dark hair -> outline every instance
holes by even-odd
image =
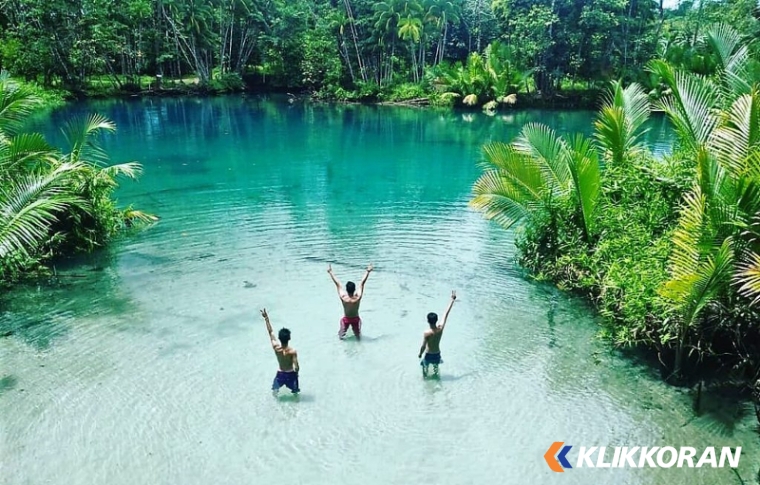
[[[356,288],[356,286],[354,282],[348,281],[346,284],[346,290],[349,296],[353,296]]]
[[[432,312],[427,315],[427,320],[430,326],[433,327],[435,326],[438,320],[438,317],[436,313]]]
[[[287,346],[288,343],[291,338],[291,334],[290,330],[286,328],[283,328],[279,330],[278,338],[283,346]]]

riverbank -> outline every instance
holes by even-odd
[[[549,96],[542,96],[534,92],[515,92],[512,102],[495,105],[489,109],[481,105],[470,106],[463,103],[463,95],[436,88],[431,88],[415,83],[403,83],[391,86],[364,85],[351,89],[336,87],[314,91],[284,86],[267,85],[252,77],[241,78],[235,75],[229,75],[201,85],[197,78],[189,77],[175,80],[143,77],[134,82],[117,83],[100,79],[83,88],[71,91],[55,87],[45,87],[35,82],[15,81],[32,89],[35,94],[44,100],[46,107],[58,107],[70,100],[148,97],[203,97],[236,94],[286,94],[293,97],[331,102],[344,102],[368,104],[390,104],[417,107],[427,106],[442,107],[458,107],[473,110],[493,111],[519,109],[592,109],[597,108],[602,89],[580,89],[561,91]]]

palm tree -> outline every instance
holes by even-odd
[[[622,165],[625,159],[641,148],[642,144],[641,138],[646,134],[645,122],[649,119],[651,111],[649,100],[643,89],[637,84],[632,84],[625,88],[618,81],[614,81],[610,90],[606,96],[595,123],[596,138],[599,142],[609,153],[613,164]]]
[[[734,278],[734,282],[738,287],[738,291],[746,297],[752,299],[752,304],[756,304],[760,299],[760,214],[755,214],[752,224],[741,234],[748,240],[748,246],[745,251],[738,266],[738,270]]]
[[[406,6],[397,1],[390,1],[386,2],[381,2],[374,5],[375,14],[374,21],[375,30],[379,32],[379,42],[381,46],[385,44],[385,38],[390,36],[391,50],[388,60],[389,65],[386,75],[388,82],[392,82],[393,76],[393,65],[395,53],[395,46],[397,37],[398,23],[401,14],[404,10]],[[384,80],[381,74],[381,83]]]
[[[592,141],[580,136],[570,139],[558,136],[552,129],[540,124],[527,124],[513,143],[494,142],[485,146],[484,172],[474,185],[474,196],[469,205],[483,212],[486,218],[492,219],[507,229],[519,222],[528,222],[542,211],[551,211],[554,199],[570,198],[574,201],[584,240],[590,242],[593,229],[594,214],[598,201],[600,185],[600,170],[597,150]]]
[[[401,40],[405,40],[409,41],[409,48],[411,57],[412,69],[415,82],[419,81],[420,75],[420,67],[422,63],[422,55],[418,61],[415,45],[417,44],[424,45],[424,26],[422,18],[418,16],[419,12],[415,9],[409,9],[405,17],[401,17],[398,22],[398,36]]]
[[[601,170],[599,150],[593,141],[580,136],[574,138],[560,137],[552,130],[541,124],[529,124],[524,127],[520,136],[510,145],[497,142],[485,146],[485,172],[474,185],[475,197],[470,201],[473,207],[484,212],[485,216],[508,228],[521,221],[527,221],[540,212],[552,211],[552,204],[557,198],[567,197],[573,200],[583,239],[590,244],[594,233],[594,217],[599,198]],[[609,152],[614,163],[619,163],[639,147],[641,138],[645,132],[644,125],[650,114],[648,102],[642,89],[636,84],[624,89],[619,82],[614,82],[605,98],[605,103],[596,122],[596,140]]]
[[[28,260],[35,260],[40,250],[54,241],[60,243],[68,237],[75,246],[91,248],[111,235],[116,227],[103,227],[105,222],[118,222],[126,219],[149,220],[155,219],[138,211],[123,212],[116,209],[110,197],[119,174],[134,177],[139,173],[140,167],[133,163],[111,166],[105,165],[106,157],[93,135],[103,130],[114,130],[113,124],[101,116],[92,116],[86,124],[70,123],[65,131],[71,144],[71,153],[64,154],[50,147],[41,135],[18,133],[24,118],[39,104],[39,100],[29,91],[15,84],[5,75],[0,75],[0,273],[8,268],[14,255],[19,255]]]
[[[433,63],[437,65],[443,60],[448,34],[449,23],[457,27],[461,21],[460,17],[461,13],[460,5],[451,1],[443,0],[428,0],[423,4],[426,11],[426,19],[430,21],[439,31]]]
[[[672,302],[677,315],[668,323],[676,340],[675,375],[681,374],[685,350],[693,327],[699,324],[702,311],[732,291],[729,282],[733,279],[745,296],[757,295],[757,246],[751,232],[752,221],[760,211],[760,92],[737,79],[737,73],[745,73],[747,59],[729,27],[721,26],[709,30],[708,35],[723,61],[716,80],[680,71],[662,61],[653,62],[649,68],[663,79],[671,93],[658,103],[672,121],[686,152],[694,161],[697,175],[692,189],[685,195],[678,226],[672,238],[674,246],[669,260],[670,278],[661,289],[661,294]]]
[[[58,163],[54,150],[45,143],[40,134],[18,134],[25,118],[41,103],[31,91],[12,82],[6,72],[0,75],[0,261],[16,252],[28,258],[40,244],[50,236],[50,229],[63,211],[75,205],[85,205],[84,200],[66,189],[81,166],[74,163]]]

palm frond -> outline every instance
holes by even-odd
[[[750,59],[748,45],[743,45],[741,34],[728,24],[717,24],[708,29],[707,38],[708,42],[718,54],[721,64],[720,72],[723,84],[723,95],[728,102],[732,102],[735,98],[751,91],[751,86],[748,80],[748,69]]]
[[[739,285],[739,292],[746,297],[753,299],[751,303],[753,305],[760,301],[760,254],[750,251],[748,251],[743,260],[738,266],[738,270],[734,278],[735,284]]]
[[[59,214],[73,205],[86,206],[85,202],[65,189],[68,179],[79,167],[73,164],[63,164],[45,175],[32,174],[15,179],[12,183],[0,186],[0,258],[17,251],[26,254],[46,240],[51,225],[56,221]]]
[[[102,165],[108,160],[108,156],[98,143],[97,137],[103,133],[113,133],[116,129],[115,124],[103,116],[98,114],[94,114],[85,119],[79,119],[75,118],[66,123],[62,129],[65,138],[70,150],[69,159],[72,163],[85,162],[94,165]]]
[[[622,108],[613,106],[603,106],[600,111],[594,124],[596,132],[595,136],[600,143],[612,156],[613,163],[619,165],[623,163],[625,154],[628,147],[627,130],[625,116]]]
[[[623,107],[630,126],[631,133],[641,137],[648,129],[644,128],[645,124],[651,116],[651,104],[647,94],[642,86],[637,83],[632,83],[623,90]]]
[[[105,167],[100,170],[100,173],[113,178],[120,176],[124,176],[130,179],[137,179],[142,173],[142,165],[137,162],[128,162],[126,163],[118,164]]]
[[[522,199],[528,199],[534,201],[544,200],[551,195],[551,188],[547,182],[545,173],[533,159],[518,151],[511,145],[499,142],[495,142],[485,145],[483,149],[485,157],[484,165],[486,170],[491,169],[496,171],[520,191]]]
[[[664,61],[653,61],[648,64],[650,69],[661,77],[671,89],[671,94],[658,102],[659,106],[668,116],[684,144],[695,151],[706,144],[713,131],[718,124],[718,119],[713,111],[719,104],[718,87],[708,79],[704,77],[676,70]]]
[[[506,229],[521,221],[530,217],[532,210],[528,202],[520,202],[519,192],[515,190],[508,179],[497,172],[486,172],[476,182],[474,188],[475,195],[469,203],[471,207],[483,213],[484,217],[497,223]]]
[[[571,178],[568,167],[568,148],[564,140],[556,134],[554,130],[545,125],[537,123],[529,123],[524,126],[520,134],[513,143],[515,149],[535,159],[549,178],[549,182],[555,192],[563,192],[567,190]]]
[[[24,167],[29,168],[37,165],[43,163],[50,165],[54,164],[57,159],[57,151],[49,145],[41,134],[37,133],[24,133],[12,137],[5,140],[5,142],[0,142],[0,180],[4,174],[12,176],[19,167]]]
[[[483,163],[485,170],[473,186],[474,197],[470,202],[470,206],[484,213],[484,216],[507,228],[529,217],[532,213],[550,193],[544,173],[539,165],[529,157],[515,150],[512,146],[498,142],[484,146],[485,161]]]
[[[601,184],[600,177],[600,168],[597,149],[590,140],[578,134],[572,142],[568,166],[575,185],[575,196],[580,207],[584,228],[585,239],[588,243],[592,233],[595,213],[598,202]]]
[[[751,94],[743,95],[736,99],[727,112],[725,122],[713,132],[710,143],[718,155],[720,162],[736,177],[745,177],[749,169],[750,155],[760,151],[760,92],[754,90]]]
[[[694,274],[695,269],[702,259],[703,251],[702,240],[705,234],[710,231],[710,224],[706,214],[707,204],[706,198],[698,184],[691,191],[684,195],[684,204],[680,212],[680,216],[678,225],[672,236],[674,247],[670,257],[669,267],[672,280],[683,280]]]
[[[708,42],[717,53],[724,69],[729,65],[732,55],[742,43],[741,35],[734,29],[727,24],[722,23],[713,25],[707,29],[707,38]]]
[[[28,117],[41,103],[41,99],[34,94],[29,88],[14,83],[6,74],[0,77],[0,133],[9,136],[16,134],[18,129],[25,123]]]

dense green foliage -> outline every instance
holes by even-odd
[[[396,100],[423,95],[441,103],[489,104],[488,109],[516,101],[510,94],[521,93],[549,97],[566,90],[594,90],[611,79],[640,82],[647,90],[659,95],[660,81],[642,69],[654,56],[694,72],[713,75],[720,62],[701,40],[706,25],[718,20],[731,24],[748,40],[760,36],[755,0],[699,0],[681,2],[678,10],[664,10],[662,2],[647,0],[407,0],[133,0],[114,2],[95,0],[0,0],[0,66],[25,79],[93,95],[111,91],[130,92],[171,87],[183,91],[196,84],[201,91],[236,91],[245,85],[311,91],[319,96],[346,99]],[[399,89],[405,83],[418,87]],[[591,92],[584,100],[595,100]]]
[[[41,269],[41,264],[56,255],[77,251],[89,251],[101,245],[132,220],[148,220],[152,218],[138,211],[117,209],[112,197],[118,175],[134,178],[139,174],[140,166],[134,163],[107,166],[107,157],[97,142],[99,133],[115,131],[115,127],[111,122],[97,115],[85,120],[74,120],[63,127],[69,147],[68,151],[63,152],[48,145],[42,135],[20,131],[27,116],[41,104],[41,100],[27,87],[12,82],[7,75],[0,75],[0,284],[12,281],[31,271]]]
[[[755,61],[737,31],[723,24],[705,28],[703,43],[719,61],[710,76],[699,75],[661,60],[652,61],[647,68],[664,83],[665,92],[655,106],[666,113],[681,140],[673,155],[658,160],[639,142],[651,109],[647,94],[636,83],[624,88],[616,82],[599,112],[593,139],[558,137],[547,128],[530,124],[512,144],[493,143],[485,147],[485,172],[475,185],[472,205],[506,227],[519,223],[525,227],[518,242],[523,264],[539,276],[587,296],[596,303],[607,323],[604,331],[620,345],[643,344],[658,349],[675,375],[683,375],[690,356],[710,358],[756,380],[760,369],[760,312],[755,305],[760,299],[760,79],[752,70]]]

